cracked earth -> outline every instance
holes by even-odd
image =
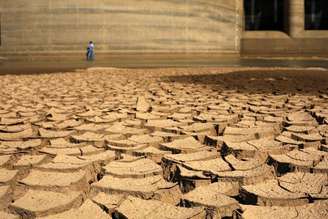
[[[311,70],[214,68],[184,69],[125,69],[94,68],[75,72],[31,75],[0,75],[0,219],[23,218],[65,219],[116,218],[271,218],[328,218],[328,72],[316,69]]]

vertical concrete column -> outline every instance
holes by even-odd
[[[241,41],[242,35],[244,31],[244,1],[242,0],[237,0],[235,1],[236,7],[236,27],[235,44],[235,45],[236,52],[237,50],[240,56],[241,48]]]
[[[303,32],[304,32],[304,20],[305,16],[304,5],[304,0],[286,0],[289,4],[288,3],[289,9],[289,31],[289,35],[294,38],[301,37]]]

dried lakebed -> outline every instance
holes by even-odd
[[[125,218],[272,218],[328,218],[328,73],[302,70],[272,69],[203,68],[193,69],[116,69],[97,68],[73,72],[32,75],[0,75],[0,218],[52,218],[56,219]]]

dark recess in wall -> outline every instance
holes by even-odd
[[[328,30],[328,1],[326,0],[305,0],[305,29],[308,30]]]
[[[265,0],[267,1],[259,0],[244,0],[245,24],[245,30],[250,31],[255,30],[253,31],[266,30],[273,30],[284,31],[285,29],[284,20],[285,22],[286,13],[285,6],[286,8],[285,0]]]

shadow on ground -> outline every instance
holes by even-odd
[[[300,94],[305,95],[328,94],[328,71],[324,70],[267,70],[263,69],[261,70],[251,70],[233,71],[229,73],[218,73],[198,75],[169,76],[162,79],[167,80],[171,82],[184,83],[202,84],[206,86],[211,86],[212,89],[217,90],[233,90],[240,93],[245,93],[256,94],[260,93],[281,94]]]

